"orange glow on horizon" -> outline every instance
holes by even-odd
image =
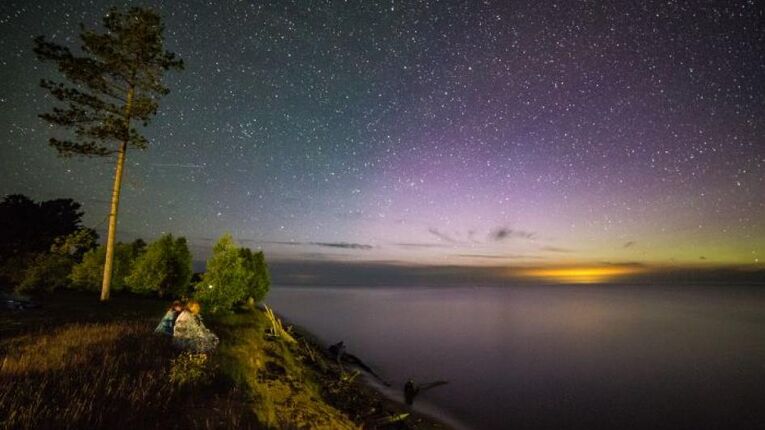
[[[562,283],[572,283],[581,284],[600,283],[610,281],[621,276],[640,272],[640,268],[631,266],[608,266],[604,267],[592,266],[587,267],[567,267],[549,268],[531,269],[523,273],[528,276],[546,279],[552,281]]]

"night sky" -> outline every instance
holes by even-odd
[[[117,238],[127,240],[170,232],[190,238],[196,259],[205,259],[213,239],[228,230],[246,246],[262,247],[271,261],[306,260],[473,266],[535,266],[602,265],[689,266],[752,265],[762,268],[765,245],[765,15],[756,1],[533,1],[403,2],[275,2],[171,1],[155,3],[165,18],[167,48],[185,59],[186,71],[166,76],[172,93],[162,101],[158,115],[145,132],[151,142],[149,150],[129,152]],[[32,37],[43,33],[59,43],[75,45],[79,22],[94,27],[114,1],[14,1],[0,3],[0,195],[23,192],[36,200],[70,196],[84,204],[87,225],[104,231],[114,165],[112,159],[59,159],[46,142],[55,131],[36,116],[50,108],[52,101],[38,85],[40,78],[57,77],[53,68],[38,62],[32,51]]]

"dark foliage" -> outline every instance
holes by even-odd
[[[37,203],[24,195],[16,194],[7,196],[0,203],[0,258],[23,253],[47,251],[57,237],[69,235],[79,229],[83,213],[80,209],[81,205],[71,199],[56,199]]]
[[[70,285],[69,275],[74,264],[74,259],[70,256],[51,252],[47,253],[39,254],[32,259],[30,266],[25,269],[23,279],[16,289],[18,292],[38,292],[43,291],[50,292]]]
[[[88,291],[98,291],[101,287],[101,281],[103,275],[106,249],[103,245],[86,252],[81,261],[72,268],[70,277],[73,288]],[[129,243],[117,242],[115,249],[112,284],[112,289],[119,292],[127,287],[126,279],[132,271],[135,261],[146,251],[146,244],[141,238]]]
[[[144,253],[137,258],[131,270],[130,274],[125,280],[131,291],[140,294],[156,294],[162,297],[168,296],[181,297],[188,294],[192,272],[192,257],[188,248],[185,238],[181,237],[176,239],[170,234],[166,234],[150,244]]]
[[[74,140],[50,139],[50,144],[62,155],[107,156],[116,152],[117,147],[108,143],[127,143],[136,148],[146,148],[147,141],[132,124],[136,121],[146,126],[157,111],[158,99],[170,91],[160,82],[163,72],[170,69],[182,69],[184,63],[163,48],[163,27],[160,16],[150,9],[132,8],[125,13],[113,9],[103,18],[104,34],[83,28],[80,35],[83,56],[78,56],[67,47],[48,41],[42,36],[36,37],[34,50],[40,60],[55,63],[70,85],[50,80],[41,80],[41,86],[49,91],[57,100],[66,103],[66,107],[56,107],[40,116],[50,123],[74,130]]]
[[[37,254],[49,251],[57,238],[64,237],[76,232],[80,227],[83,212],[80,211],[80,204],[71,199],[56,199],[38,203],[23,195],[17,194],[4,197],[0,204],[0,274],[6,282],[17,283],[21,281],[23,270]]]
[[[270,287],[270,276],[263,252],[254,252],[247,248],[239,247],[230,235],[226,234],[220,238],[213,248],[213,254],[207,262],[206,271],[202,276],[202,280],[196,285],[195,298],[206,305],[206,311],[212,313],[219,313],[230,312],[235,305],[243,303],[249,300],[256,302],[264,298]]]
[[[48,252],[35,254],[27,259],[28,263],[18,269],[23,271],[23,278],[15,289],[21,292],[51,292],[71,285],[70,273],[75,265],[82,260],[83,255],[97,246],[97,235],[94,230],[87,228],[82,228],[66,236],[57,237]]]

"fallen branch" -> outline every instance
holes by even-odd
[[[400,414],[394,415],[382,418],[378,420],[377,425],[380,426],[384,426],[401,422],[407,419],[410,415],[410,413],[402,413]]]
[[[277,318],[272,309],[265,305],[264,304],[265,313],[272,326],[271,331],[271,335],[278,338],[282,339],[290,343],[297,343],[296,339],[286,330],[284,328],[281,321]]]

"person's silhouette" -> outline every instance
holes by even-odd
[[[416,396],[421,392],[438,386],[443,385],[448,383],[448,381],[436,381],[428,383],[420,384],[415,384],[413,380],[408,379],[404,386],[404,396],[405,402],[408,406],[412,405]]]

